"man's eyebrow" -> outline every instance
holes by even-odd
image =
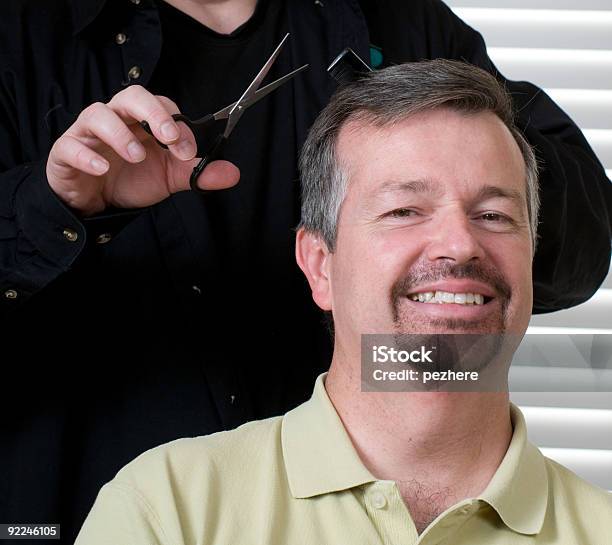
[[[371,192],[370,196],[374,199],[378,198],[386,194],[400,193],[423,194],[436,195],[440,193],[440,186],[435,181],[424,179],[402,181],[396,180],[390,180],[386,181]],[[503,198],[508,199],[514,202],[518,205],[522,205],[526,198],[517,190],[493,185],[486,185],[481,188],[475,196],[474,201],[478,202],[493,198]]]
[[[475,201],[481,201],[492,198],[505,198],[516,202],[516,204],[522,205],[525,199],[525,197],[518,191],[514,189],[490,185],[488,185],[481,188],[478,192],[475,198]]]
[[[391,180],[386,181],[371,192],[371,197],[376,198],[385,194],[394,193],[422,193],[435,194],[439,192],[439,185],[429,180],[421,179],[416,180],[409,180],[405,181]]]

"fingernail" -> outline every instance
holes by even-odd
[[[98,172],[101,173],[107,172],[105,171],[109,168],[109,164],[106,160],[102,160],[95,158],[90,161],[91,166]]]
[[[145,151],[143,147],[138,141],[132,141],[128,144],[127,149],[128,153],[131,159],[135,161],[140,161],[144,159],[145,155]]]
[[[169,140],[174,140],[179,137],[179,133],[178,129],[174,123],[168,121],[161,125],[161,132],[164,137]]]
[[[195,154],[195,149],[191,141],[187,140],[183,140],[177,145],[179,154],[186,158],[192,158]]]

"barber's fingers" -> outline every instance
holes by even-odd
[[[167,145],[173,155],[182,160],[190,160],[195,156],[196,150],[195,139],[189,128],[182,124],[174,121],[171,114],[180,113],[176,104],[168,98],[154,95],[141,86],[133,85],[115,95],[107,105],[113,111],[123,120],[126,125],[132,127],[139,140],[145,140],[151,137],[137,124],[141,121],[146,121],[157,140]]]
[[[192,159],[196,156],[197,150],[197,145],[193,133],[185,123],[180,122],[176,122],[180,135],[176,143],[168,145],[169,150],[179,159],[185,161]],[[155,97],[165,108],[171,115],[174,114],[181,113],[176,103],[167,97],[156,95]]]
[[[71,136],[94,148],[97,147],[96,139],[112,149],[115,153],[128,162],[135,163],[143,161],[146,156],[146,151],[143,145],[134,133],[114,110],[102,103],[94,103],[81,112],[75,124],[67,131],[66,136]]]
[[[69,175],[68,170],[73,168],[94,176],[99,176],[107,172],[110,166],[107,159],[84,144],[79,139],[65,133],[62,138],[58,139],[54,145],[52,151],[54,158],[51,168],[55,169],[57,176]]]

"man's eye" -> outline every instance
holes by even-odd
[[[496,213],[492,212],[489,212],[482,214],[478,217],[488,222],[506,222],[511,221],[507,217],[501,214]]]
[[[392,217],[407,217],[416,216],[419,214],[415,210],[406,208],[402,208],[391,211],[388,215]]]

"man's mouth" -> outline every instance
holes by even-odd
[[[408,298],[412,301],[429,304],[445,304],[468,305],[484,305],[491,301],[493,298],[484,294],[472,292],[452,292],[437,290],[439,291],[433,291],[415,292],[408,294]]]

